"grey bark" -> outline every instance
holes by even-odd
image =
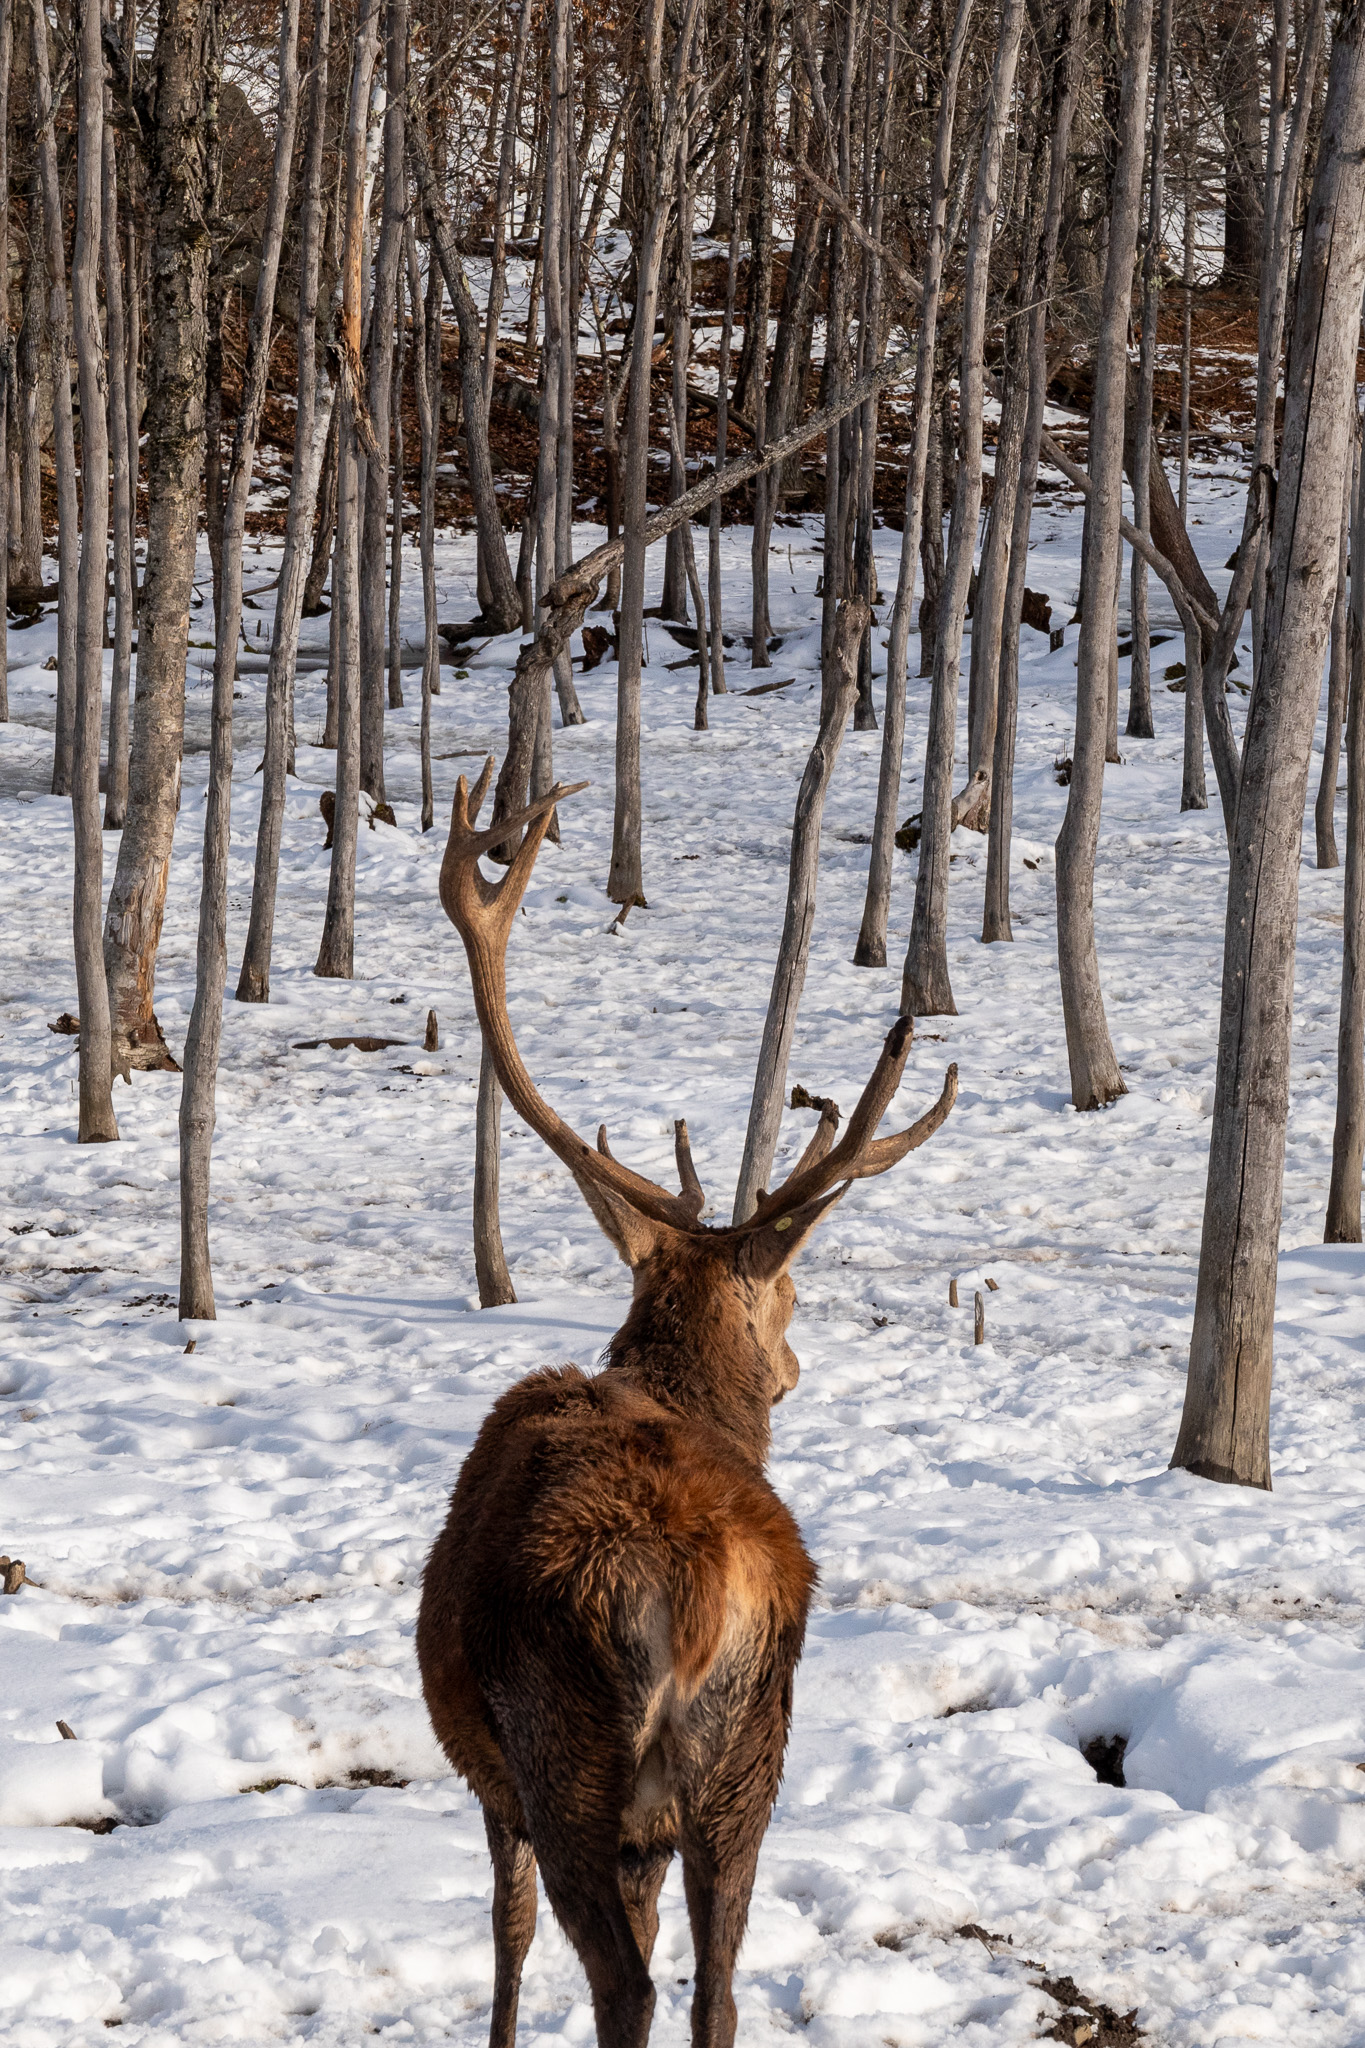
[[[25,271],[23,311],[16,352],[16,414],[19,497],[19,545],[11,581],[16,590],[36,590],[42,584],[43,530],[41,503],[41,453],[39,433],[39,405],[44,329],[43,265],[31,259]],[[29,186],[29,219],[41,219],[41,180],[35,167]]]
[[[944,66],[936,133],[914,387],[914,426],[907,474],[899,571],[888,637],[883,736],[867,889],[854,965],[884,966],[903,752],[908,649],[931,439],[936,420],[933,380],[939,306],[946,249],[946,225],[957,92],[973,0],[959,0]]]
[[[1365,461],[1358,460],[1352,522],[1350,596],[1348,618],[1347,809],[1343,920],[1343,956],[1338,1041],[1337,1095],[1330,1185],[1323,1241],[1359,1243],[1362,1238],[1361,1207],[1362,1168],[1365,1164],[1365,558]]]
[[[1093,885],[1099,833],[1108,724],[1112,606],[1108,599],[1087,605],[1081,624],[1078,654],[1076,733],[1066,815],[1057,843],[1058,956],[1073,1102],[1078,1111],[1099,1108],[1126,1092],[1105,1019],[1094,928]],[[1109,234],[1095,354],[1095,386],[1090,418],[1088,467],[1091,481],[1082,583],[1093,593],[1113,593],[1120,554],[1121,491],[1128,365],[1127,332],[1140,206],[1152,0],[1124,0],[1117,153],[1110,207]]]
[[[394,322],[405,210],[404,134],[407,57],[407,0],[386,0],[386,101],[383,128],[383,209],[369,317],[367,399],[375,446],[365,467],[362,542],[360,553],[360,784],[376,802],[386,801],[384,774],[386,521],[390,481],[391,395],[394,349]]]
[[[960,449],[942,593],[939,606],[922,799],[923,824],[912,922],[902,979],[901,1012],[910,1015],[956,1014],[947,961],[947,910],[953,764],[962,638],[981,498],[984,347],[990,260],[1004,140],[1024,19],[1023,0],[1004,0],[973,202],[963,293],[960,392]]]
[[[287,212],[298,98],[298,32],[300,0],[283,0],[279,43],[275,146],[260,249],[260,267],[247,342],[241,405],[230,456],[224,503],[220,609],[216,623],[208,789],[206,799],[196,957],[195,991],[186,1037],[179,1121],[181,1254],[178,1307],[181,1319],[214,1319],[215,1309],[208,1227],[208,1202],[225,988],[233,737],[233,694],[242,610],[243,552],[247,504],[268,374],[275,291]]]
[[[79,542],[79,517],[70,370],[70,323],[62,223],[63,213],[54,124],[48,46],[48,27],[44,0],[31,0],[32,87],[37,135],[36,150],[41,189],[43,238],[47,291],[47,325],[53,396],[53,427],[58,506],[58,622],[56,722],[51,790],[53,795],[68,796],[72,793],[77,689],[77,561]]]
[[[1262,675],[1256,679],[1249,711],[1230,864],[1218,1064],[1200,1264],[1185,1406],[1173,1463],[1209,1478],[1268,1489],[1273,1323],[1289,1081],[1295,935],[1303,812],[1334,587],[1343,482],[1349,453],[1362,290],[1365,286],[1365,6],[1349,0],[1338,17],[1329,69],[1317,167],[1308,208],[1287,373],[1282,462],[1271,555]]]
[[[1134,442],[1133,502],[1135,523],[1143,533],[1150,533],[1152,435],[1158,330],[1161,242],[1163,225],[1166,110],[1170,73],[1174,0],[1161,0],[1152,115],[1147,219],[1142,244],[1142,322]],[[1130,561],[1131,629],[1130,685],[1126,732],[1129,737],[1153,738],[1147,566],[1136,552]]]
[[[432,262],[424,304],[413,223],[409,219],[406,230],[406,259],[412,320],[414,384],[420,431],[419,554],[423,596],[424,640],[420,726],[421,830],[431,830],[435,819],[431,759],[431,700],[439,685],[439,657],[434,552],[436,436],[436,396],[433,386],[433,358],[439,363],[440,335],[440,278],[438,265]]]
[[[236,994],[237,1001],[268,1002],[279,862],[291,748],[293,682],[323,448],[331,436],[334,390],[326,378],[319,401],[317,362],[317,317],[322,230],[321,183],[330,61],[330,0],[314,0],[310,56],[309,114],[299,199],[302,219],[298,289],[296,413],[289,496],[266,687],[266,726],[260,807],[248,928]]]
[[[1316,866],[1329,869],[1339,865],[1335,833],[1335,807],[1342,735],[1348,695],[1348,577],[1354,477],[1348,468],[1343,504],[1336,590],[1331,621],[1327,700],[1322,767],[1315,809],[1315,836]]]
[[[112,473],[114,623],[104,829],[121,829],[126,816],[128,793],[129,707],[133,616],[134,554],[127,371],[127,344],[117,198],[117,179],[113,129],[105,119],[102,152],[102,226],[108,362],[108,433]]]
[[[10,254],[9,217],[9,108],[13,45],[13,0],[0,0],[0,278],[5,279],[5,288],[0,294],[0,723],[9,721],[7,682],[8,617],[7,611],[10,555],[10,462],[8,426],[14,395],[15,352],[10,327],[8,279]]]
[[[208,240],[204,222],[206,176],[203,124],[210,0],[162,0],[152,64],[152,99],[156,117],[147,145],[145,187],[150,287],[146,406],[148,539],[138,618],[138,652],[127,815],[105,919],[104,954],[112,1012],[115,1062],[146,1068],[175,1068],[153,1010],[154,980],[180,783],[187,648],[203,458]]]
[[[119,1138],[111,1094],[111,1037],[108,992],[104,977],[100,937],[103,900],[103,865],[99,789],[109,505],[109,457],[105,363],[98,302],[104,144],[104,67],[99,6],[90,0],[81,9],[78,42],[78,134],[76,211],[72,275],[74,328],[82,417],[83,509],[77,596],[72,801],[75,864],[73,934],[80,1017],[79,1082],[79,1143],[104,1142]]]
[[[481,1309],[516,1303],[515,1291],[506,1264],[500,1226],[500,1150],[502,1091],[486,1046],[481,1051],[476,1113],[475,1163],[473,1197],[473,1233],[476,1276]]]
[[[736,1225],[748,1219],[768,1185],[779,1132],[788,1064],[807,969],[816,902],[821,825],[826,796],[856,695],[858,648],[870,614],[866,600],[854,596],[840,604],[832,647],[822,666],[821,708],[818,732],[801,781],[793,821],[786,910],[758,1062],[732,1219]]]
[[[360,672],[359,561],[361,503],[361,433],[373,433],[361,410],[359,365],[363,288],[364,195],[369,88],[377,53],[379,0],[362,0],[355,33],[345,141],[342,286],[336,532],[332,587],[338,715],[332,856],[323,929],[314,973],[320,977],[349,979],[353,971],[357,813],[360,782]],[[417,123],[409,122],[409,139]]]

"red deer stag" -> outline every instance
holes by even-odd
[[[441,875],[441,902],[465,943],[478,1017],[501,1084],[517,1113],[567,1166],[598,1223],[633,1273],[633,1305],[596,1376],[568,1366],[534,1372],[496,1402],[464,1464],[426,1572],[416,1641],[425,1696],[442,1748],[482,1803],[494,1874],[495,1983],[490,2048],[513,2048],[522,1965],[535,1930],[537,1863],[551,1904],[587,1971],[600,2048],[643,2048],[655,2005],[650,1973],[660,1886],[675,1848],[681,1849],[695,1957],[693,2048],[730,2048],[737,2024],[731,1981],[762,1841],[778,1789],[814,1571],[793,1518],[765,1479],[770,1407],[795,1385],[800,1367],[784,1336],[796,1301],[788,1269],[815,1226],[854,1180],[884,1172],[938,1129],[956,1098],[956,1070],[950,1067],[940,1100],[910,1130],[876,1139],[874,1132],[900,1081],[912,1035],[908,1017],[897,1021],[839,1143],[831,1104],[792,1174],[741,1227],[708,1228],[684,1122],[675,1126],[680,1193],[674,1195],[615,1160],[601,1131],[595,1152],[541,1098],[519,1056],[506,1011],[507,939],[554,805],[573,791],[559,786],[493,830],[475,829],[493,765],[490,759],[471,797],[460,778]],[[480,856],[527,826],[507,873],[493,884],[480,873]]]

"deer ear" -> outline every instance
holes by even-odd
[[[841,1199],[851,1183],[846,1181],[833,1190],[751,1231],[746,1237],[740,1257],[741,1270],[760,1282],[772,1282],[792,1263],[827,1211]]]
[[[643,1215],[621,1197],[601,1184],[575,1175],[576,1182],[595,1219],[623,1261],[634,1271],[650,1257],[664,1237],[672,1234],[667,1227]]]

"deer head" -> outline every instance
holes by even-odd
[[[479,1023],[502,1088],[516,1112],[567,1166],[599,1225],[633,1273],[632,1312],[611,1346],[612,1360],[676,1405],[699,1410],[751,1456],[767,1452],[767,1409],[796,1383],[800,1367],[784,1336],[797,1300],[788,1269],[822,1218],[857,1180],[882,1174],[931,1137],[949,1114],[957,1093],[956,1066],[949,1067],[939,1100],[907,1130],[878,1138],[875,1131],[899,1084],[911,1044],[912,1019],[898,1018],[841,1137],[837,1106],[825,1100],[816,1130],[784,1185],[763,1194],[752,1216],[738,1226],[710,1227],[700,1221],[706,1198],[692,1159],[685,1120],[674,1123],[679,1192],[673,1193],[613,1158],[602,1126],[594,1149],[558,1116],[535,1088],[516,1047],[507,1013],[505,959],[509,935],[554,807],[587,784],[557,785],[515,816],[481,832],[476,823],[494,769],[491,755],[472,793],[460,777],[440,879],[441,904],[465,943]],[[480,857],[524,826],[526,832],[505,874],[492,883],[479,870]]]

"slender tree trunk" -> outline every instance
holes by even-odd
[[[1334,32],[1316,173],[1303,234],[1303,253],[1285,384],[1285,418],[1265,631],[1265,671],[1252,690],[1230,864],[1219,1051],[1201,1255],[1185,1407],[1173,1463],[1205,1477],[1268,1489],[1273,1320],[1289,1083],[1295,935],[1303,811],[1334,587],[1342,491],[1350,447],[1361,301],[1365,280],[1365,7],[1347,0]]]
[[[134,569],[133,508],[128,411],[127,346],[117,200],[117,179],[113,129],[105,120],[102,151],[102,223],[108,358],[108,436],[112,459],[113,558],[115,614],[108,743],[104,830],[121,829],[127,810],[129,761],[129,713]]]
[[[11,532],[10,505],[10,456],[8,432],[9,416],[14,394],[15,350],[10,328],[9,295],[10,236],[9,231],[9,113],[13,42],[13,0],[0,0],[0,276],[6,283],[0,294],[0,723],[9,721],[7,681],[7,615]]]
[[[769,1185],[779,1131],[788,1064],[807,967],[815,912],[821,826],[826,796],[856,695],[858,650],[870,609],[862,598],[850,598],[840,605],[831,652],[822,666],[821,714],[818,732],[799,789],[793,823],[787,904],[760,1052],[732,1221],[742,1224],[757,1206],[760,1190]]]
[[[726,462],[729,414],[729,389],[739,255],[738,215],[731,197],[728,201],[728,244],[725,294],[718,362],[718,391],[715,464],[718,473]],[[712,503],[708,518],[708,580],[710,607],[710,678],[712,694],[727,694],[723,633],[724,605],[721,554],[721,504],[718,497]],[[737,147],[737,160],[743,161],[747,148],[750,113],[748,72],[746,68]],[[718,188],[717,217],[723,210]]]
[[[421,820],[424,833],[435,823],[431,759],[431,699],[437,692],[439,665],[434,551],[436,439],[436,405],[432,373],[433,359],[439,361],[440,335],[440,278],[438,265],[431,263],[427,299],[424,304],[413,223],[410,218],[406,225],[406,261],[413,329],[414,384],[421,439],[419,554],[423,596],[424,640],[420,726]]]
[[[221,593],[215,647],[209,776],[205,816],[194,999],[187,1031],[179,1120],[181,1256],[179,1310],[181,1320],[215,1318],[208,1227],[208,1203],[225,985],[233,734],[233,692],[242,607],[242,567],[247,503],[268,376],[275,291],[287,214],[298,97],[298,33],[300,0],[284,0],[279,41],[275,149],[261,241],[261,259],[243,374],[242,398],[229,464],[224,506]]]
[[[1027,403],[1004,608],[991,788],[982,942],[1011,942],[1010,890],[1013,784],[1017,724],[1019,639],[1032,509],[1045,421],[1048,374],[1046,336],[1066,187],[1070,136],[1082,81],[1087,0],[1064,0],[1056,14],[1049,74],[1050,114],[1048,138],[1047,199],[1030,264],[1026,356]]]
[[[1165,130],[1172,47],[1173,0],[1161,0],[1151,131],[1148,207],[1142,254],[1142,326],[1134,443],[1135,454],[1133,482],[1134,522],[1143,533],[1150,533],[1151,469],[1153,457],[1153,418],[1158,329],[1161,245],[1163,228]],[[1133,552],[1130,575],[1131,607],[1130,689],[1126,731],[1128,737],[1153,738],[1147,568],[1139,553]]]
[[[367,398],[375,445],[364,471],[363,538],[360,553],[360,785],[377,803],[386,801],[384,774],[386,517],[389,499],[391,418],[390,406],[394,351],[394,324],[405,206],[404,141],[407,56],[407,0],[386,0],[386,103],[383,134],[384,201],[369,319]]]
[[[43,265],[30,254],[24,282],[23,311],[16,352],[16,416],[19,474],[19,547],[10,582],[16,595],[33,592],[35,602],[40,601],[44,539],[41,500],[41,454],[39,424],[39,405],[44,333]],[[41,184],[36,166],[27,193],[30,234],[41,217]]]
[[[326,130],[330,43],[330,0],[314,0],[309,66],[312,75],[300,199],[302,221],[298,291],[296,416],[290,489],[266,688],[266,735],[251,907],[236,1000],[268,1002],[278,873],[291,745],[293,683],[322,447],[332,441],[333,396],[327,382],[319,404],[317,369],[317,312],[322,230],[321,174]]]
[[[333,580],[338,716],[332,857],[322,938],[314,972],[320,977],[350,979],[353,973],[355,876],[360,765],[360,620],[359,615],[360,479],[359,366],[362,310],[365,177],[369,90],[377,53],[380,0],[362,0],[355,32],[345,145],[345,225],[343,238],[341,363],[352,371],[342,377],[339,397],[337,514]],[[475,419],[466,422],[472,440]]]
[[[1342,516],[1336,592],[1331,621],[1327,703],[1322,768],[1315,808],[1316,866],[1331,869],[1339,864],[1335,834],[1335,806],[1342,734],[1348,695],[1348,577],[1352,507],[1355,495],[1353,469],[1348,469]]]
[[[973,0],[957,0],[956,16],[944,66],[933,163],[929,221],[915,373],[914,426],[907,475],[899,571],[888,639],[883,741],[867,890],[854,965],[885,967],[894,842],[903,756],[908,645],[931,443],[936,417],[933,381],[939,305],[946,248],[945,234],[957,92]]]
[[[1124,0],[1117,155],[1110,207],[1109,238],[1095,357],[1095,388],[1090,420],[1088,468],[1092,480],[1082,581],[1093,595],[1082,619],[1078,654],[1076,733],[1066,815],[1057,843],[1058,955],[1073,1101],[1078,1111],[1099,1108],[1126,1092],[1105,1019],[1094,930],[1093,883],[1098,846],[1106,748],[1113,619],[1111,594],[1120,554],[1121,489],[1128,361],[1126,344],[1142,184],[1144,115],[1151,39],[1152,0]]]
[[[138,652],[127,815],[106,915],[103,952],[110,993],[116,1064],[175,1070],[153,1010],[154,979],[180,785],[189,614],[193,587],[203,453],[208,243],[204,226],[206,183],[203,124],[211,0],[162,0],[152,67],[156,121],[148,141],[146,186],[150,290],[146,411],[148,540],[138,619]]]
[[[324,609],[322,598],[330,575],[335,532],[338,456],[337,452],[340,418],[338,408],[332,406],[317,493],[316,525],[311,544],[310,560],[303,597],[302,616],[318,616]],[[329,747],[335,747],[335,731],[321,743]]]
[[[1347,810],[1343,929],[1343,956],[1338,1045],[1337,1097],[1330,1186],[1323,1241],[1357,1243],[1362,1239],[1361,1206],[1362,1168],[1365,1163],[1365,629],[1365,461],[1360,459],[1357,419],[1357,478],[1352,517],[1350,595],[1348,619]]]
[[[755,116],[750,135],[752,183],[748,304],[745,317],[745,344],[736,391],[737,404],[748,412],[761,446],[767,432],[768,336],[773,259],[773,138],[776,125],[778,20],[773,0],[750,0],[756,37],[753,91]],[[751,668],[769,668],[769,544],[777,477],[761,476],[755,480],[751,556]],[[687,230],[690,246],[691,222],[689,211]]]
[[[397,340],[394,355],[391,407],[391,431],[392,449],[389,493],[392,510],[390,520],[387,665],[388,671],[388,707],[394,709],[403,708],[401,622],[403,518],[405,491],[405,460],[402,405],[406,360],[406,324],[403,314],[401,251],[396,287]]]
[[[480,1308],[496,1307],[516,1303],[515,1291],[506,1264],[500,1226],[500,1149],[502,1092],[486,1047],[482,1048],[477,1099],[473,1216],[474,1253]]]
[[[902,981],[901,1011],[910,1015],[956,1014],[947,960],[947,910],[953,764],[962,636],[981,498],[985,326],[993,227],[998,199],[1003,142],[1023,26],[1024,0],[1004,0],[977,178],[963,294],[963,329],[960,383],[961,444],[937,633],[923,786],[922,827],[914,910]]]
[[[503,123],[497,187],[493,211],[493,252],[483,351],[484,414],[486,419],[496,376],[500,327],[506,292],[506,229],[512,205],[516,149],[525,65],[532,14],[532,0],[521,0]]]
[[[77,689],[77,557],[80,532],[70,371],[70,329],[62,223],[63,215],[48,54],[48,28],[44,0],[31,0],[32,78],[48,296],[47,324],[53,395],[53,423],[59,530],[57,695],[52,794],[66,797],[72,793]]]
[[[109,509],[109,459],[105,368],[98,300],[104,142],[104,77],[100,9],[89,0],[81,11],[78,47],[78,139],[76,212],[72,278],[75,339],[82,420],[83,502],[76,622],[76,677],[72,795],[75,861],[73,931],[80,1015],[79,1090],[79,1143],[114,1141],[120,1136],[113,1109],[110,1018],[100,941],[103,883],[99,782]]]

